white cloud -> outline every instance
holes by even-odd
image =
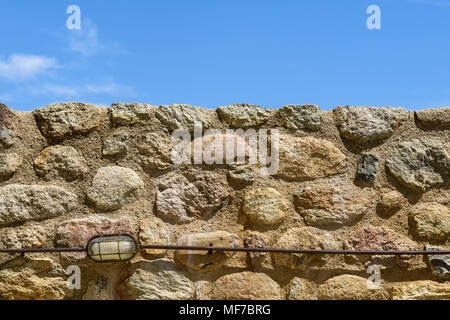
[[[55,59],[43,56],[27,55],[13,54],[6,60],[0,60],[0,76],[9,80],[17,81],[21,81],[26,80],[33,78],[39,74],[47,72],[58,67]]]
[[[104,94],[114,96],[131,96],[135,95],[135,91],[132,87],[124,85],[119,84],[113,81],[109,81],[109,82],[97,84],[93,83],[81,85],[57,85],[49,83],[31,87],[30,85],[26,90],[29,94],[37,96],[48,95],[68,98],[81,97],[89,95],[95,95]]]

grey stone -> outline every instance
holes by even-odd
[[[16,153],[0,153],[0,179],[4,179],[10,177],[15,173],[22,163],[22,157],[20,156]]]
[[[377,107],[367,107],[363,106],[359,107],[342,106],[334,109],[334,112],[336,123],[342,136],[345,138],[360,144],[389,138],[400,124],[408,119],[409,115],[408,111],[402,108],[385,107],[381,108]]]
[[[323,121],[320,107],[315,105],[288,105],[281,108],[278,112],[283,122],[284,126],[290,129],[302,129],[319,130],[321,126]]]
[[[96,208],[103,210],[116,210],[126,205],[136,202],[139,198],[142,190],[144,186],[144,182],[140,178],[134,171],[128,168],[113,166],[100,168],[93,180],[92,185],[89,189],[87,195],[88,199],[94,204]]]
[[[0,147],[7,149],[13,146],[15,142],[17,128],[16,123],[16,118],[12,111],[5,105],[0,103]]]
[[[231,127],[236,128],[248,128],[258,126],[264,124],[268,119],[271,113],[271,109],[263,108],[259,106],[247,104],[234,104],[229,106],[222,106],[217,108],[217,112],[221,121],[227,124]]]
[[[203,129],[211,127],[211,120],[208,115],[205,109],[199,107],[195,107],[188,105],[183,104],[181,105],[176,104],[174,105],[168,105],[160,106],[155,115],[159,121],[168,127],[170,131],[174,131],[178,129],[182,129],[187,130],[192,133],[194,132],[194,126],[196,122],[202,123]]]
[[[147,104],[137,103],[114,103],[109,110],[110,117],[112,122],[117,125],[126,125],[144,123],[150,118],[150,111],[152,110],[153,106]]]
[[[427,258],[428,263],[434,276],[445,279],[450,279],[450,255],[448,254],[441,254],[439,255],[428,255]],[[440,251],[444,250],[443,248],[434,246],[426,246],[426,250],[429,251]]]
[[[15,136],[14,131],[11,130],[4,127],[0,126],[0,145],[4,148],[9,148],[13,146],[15,142]]]
[[[362,181],[372,183],[375,181],[377,172],[378,170],[378,163],[379,159],[376,155],[368,154],[364,154],[359,157],[358,162],[356,177],[356,179]]]
[[[402,185],[418,192],[424,192],[432,188],[441,186],[447,182],[450,176],[450,156],[448,146],[443,143],[436,140],[422,138],[400,143],[389,155],[386,161],[386,167],[395,179]]]
[[[73,210],[77,207],[77,196],[59,187],[53,186],[23,185],[9,185],[4,187],[0,188],[0,226],[32,220],[40,220],[55,217],[66,214]]]
[[[250,185],[251,184],[257,179],[258,175],[257,168],[251,165],[247,165],[243,164],[244,165],[236,164],[232,164],[228,166],[228,176],[231,181],[237,183],[246,185]]]
[[[123,132],[119,132],[114,134],[108,138],[104,141],[103,150],[103,156],[108,157],[113,157],[121,155],[126,154],[128,150],[127,142],[129,137],[127,133]]]

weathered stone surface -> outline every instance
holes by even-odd
[[[22,157],[16,153],[10,152],[12,153],[0,153],[0,179],[3,179],[11,177],[17,170],[21,165],[22,163]]]
[[[53,186],[23,185],[9,185],[4,187],[0,188],[0,226],[32,220],[38,220],[56,217],[67,213],[73,210],[77,207],[77,196],[59,187]]]
[[[281,118],[285,127],[296,130],[298,129],[302,129],[319,130],[322,124],[322,116],[320,107],[315,105],[287,105],[278,110],[278,114]]]
[[[112,135],[104,141],[103,148],[103,156],[108,157],[114,157],[126,154],[128,150],[127,142],[129,137],[128,133],[124,132],[119,132]]]
[[[215,300],[278,300],[282,299],[279,285],[267,275],[263,273],[242,272],[240,273],[235,273],[227,275],[221,277],[213,283],[211,292],[210,299]]]
[[[391,152],[386,160],[386,167],[395,179],[401,184],[409,188],[418,192],[424,192],[434,187],[438,187],[447,182],[450,176],[450,153],[448,145],[433,139],[423,138],[401,143]]]
[[[113,124],[120,125],[128,125],[132,124],[145,123],[150,117],[150,112],[153,108],[151,105],[139,103],[114,103],[109,110],[110,117]]]
[[[399,192],[395,190],[387,190],[382,192],[381,198],[377,205],[383,215],[391,215],[395,213],[402,208],[406,201],[406,198]]]
[[[378,170],[378,160],[379,162],[378,156],[370,154],[365,154],[361,156],[360,156],[358,160],[356,179],[365,182],[372,183],[375,181],[377,172]]]
[[[153,132],[152,132],[145,135],[142,140],[138,146],[140,157],[141,165],[145,168],[154,169],[165,170],[170,168],[172,164],[171,154],[174,149],[175,145],[169,136],[167,136]]]
[[[158,188],[156,202],[156,210],[159,215],[173,222],[183,223],[191,221],[196,217],[203,217],[208,215],[222,207],[231,195],[225,177],[216,173],[189,171],[184,175],[176,172],[172,172],[160,178],[158,182]]]
[[[423,281],[406,282],[394,285],[391,296],[392,300],[446,300],[450,299],[450,282],[439,283],[427,280],[421,280]]]
[[[443,205],[436,203],[424,203],[416,206],[411,213],[412,223],[417,234],[421,239],[429,241],[446,241],[450,235],[450,209]]]
[[[193,283],[188,279],[185,272],[179,270],[172,261],[165,259],[161,259],[153,261],[140,261],[134,265],[134,271],[132,275],[127,281],[127,286],[129,297],[139,300],[185,300],[192,299],[194,291]]]
[[[242,207],[243,212],[248,217],[250,224],[256,224],[271,225],[280,223],[285,218],[291,207],[287,199],[281,195],[278,191],[272,188],[258,188],[249,191],[245,194]]]
[[[367,283],[367,279],[357,276],[348,274],[335,277],[328,280],[326,282],[319,286],[319,300],[389,300],[389,293],[382,287],[379,289],[370,289]]]
[[[413,241],[406,236],[397,233],[385,227],[369,226],[358,230],[352,235],[344,241],[344,247],[346,250],[367,251],[407,251],[420,250],[419,246]],[[352,257],[358,260],[365,261],[371,260],[384,265],[395,262],[401,266],[404,266],[405,260],[409,260],[410,256],[354,256]]]
[[[88,199],[94,204],[96,208],[103,210],[116,210],[126,205],[132,204],[139,199],[144,183],[134,171],[128,168],[113,166],[100,168],[93,180],[92,185],[89,189],[87,195]]]
[[[17,134],[16,135],[17,130],[15,116],[11,110],[5,105],[0,103],[0,149],[2,148],[6,149],[12,147],[15,142]]]
[[[296,277],[291,281],[289,297],[288,296],[289,300],[318,300],[318,286],[312,281]]]
[[[65,103],[57,103],[34,111],[35,117],[38,125],[43,135],[49,139],[60,140],[72,135],[87,134],[96,129],[101,123],[101,109],[95,106],[83,103],[75,102],[69,102]]]
[[[450,280],[450,255],[448,254],[442,254],[438,255],[428,255],[427,258],[428,263],[431,269],[433,275],[440,278]],[[440,251],[444,250],[443,248],[434,246],[426,246],[426,250],[431,251]]]
[[[102,216],[91,216],[86,218],[79,218],[66,221],[58,225],[56,232],[56,243],[61,247],[84,247],[93,236],[105,234],[121,234],[119,233],[133,234],[131,224],[128,218],[112,219]]]
[[[258,178],[259,174],[258,170],[255,166],[242,164],[244,165],[235,164],[233,164],[228,166],[228,176],[231,182],[232,182],[244,185],[249,185],[251,184]]]
[[[252,248],[265,248],[269,247],[269,244],[267,238],[264,234],[256,231],[246,230],[243,237],[244,239],[245,247]],[[258,252],[249,252],[248,254],[251,260],[251,266],[258,267],[265,263],[269,261],[270,256],[268,253]]]
[[[280,135],[279,158],[279,169],[276,175],[287,180],[300,180],[298,181],[311,180],[331,176],[345,172],[347,165],[347,158],[343,153],[330,142],[326,140],[309,137],[300,138],[286,135]]]
[[[39,248],[43,246],[47,238],[47,233],[45,229],[41,226],[36,224],[31,226],[21,227],[5,228],[0,231],[0,240],[4,248]]]
[[[331,233],[323,230],[312,227],[297,227],[295,228],[290,228],[279,238],[274,247],[279,248],[293,249],[300,248],[304,249],[337,250],[341,248],[341,244],[335,240]],[[293,269],[303,270],[310,267],[315,262],[320,263],[324,262],[324,255],[318,255],[292,254],[280,253],[274,253],[272,256],[273,262],[277,265],[284,266]]]
[[[108,286],[108,282],[106,278],[102,277],[97,278],[97,279],[89,281],[87,288],[86,293],[83,295],[82,300],[92,300],[90,301],[99,300],[113,300],[114,296]]]
[[[230,258],[233,254],[228,252],[218,251],[205,251],[175,250],[175,258],[177,262],[179,262],[193,270],[205,272],[210,271],[224,264],[228,258]],[[241,241],[236,235],[223,231],[218,231],[214,232],[202,233],[183,236],[183,237],[178,240],[177,245],[184,246],[192,246],[237,247],[241,245]]]
[[[236,104],[228,106],[222,106],[217,108],[217,112],[221,121],[227,124],[231,127],[236,128],[244,128],[244,129],[261,125],[265,123],[268,119],[271,113],[270,109],[260,107],[260,106],[245,104]]]
[[[153,216],[140,222],[139,243],[142,244],[153,244],[168,245],[172,244],[172,239],[170,227],[164,223],[161,219]],[[154,258],[165,254],[167,250],[149,249],[142,249],[141,252],[144,256],[150,258]]]
[[[418,111],[415,112],[417,118],[420,124],[433,128],[438,129],[446,128],[450,128],[450,107],[445,107],[441,108],[435,109],[430,109]]]
[[[304,218],[307,224],[311,226],[326,228],[329,227],[339,227],[353,222],[365,215],[369,209],[373,200],[374,193],[372,189],[366,188],[361,188],[345,183],[332,184],[320,184],[306,187],[298,193],[294,195],[294,202],[296,209]]]
[[[359,107],[342,106],[333,110],[334,112],[336,123],[341,134],[345,138],[360,144],[378,140],[383,140],[389,138],[400,124],[408,119],[409,113],[408,111],[402,108],[384,107],[385,108],[373,107],[367,107],[363,106]]]
[[[178,129],[182,129],[187,130],[192,133],[194,132],[194,128],[195,122],[200,122],[204,129],[211,127],[212,122],[207,113],[206,110],[199,107],[195,107],[188,105],[183,104],[181,105],[175,104],[177,105],[170,105],[160,106],[156,113],[156,116],[159,121],[168,127],[170,131],[174,131]]]
[[[42,151],[34,161],[34,168],[37,175],[47,181],[57,178],[61,178],[67,181],[74,181],[82,178],[88,173],[88,167],[85,158],[79,151],[72,147],[59,145],[48,147]]]

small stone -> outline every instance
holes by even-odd
[[[217,108],[217,112],[219,116],[220,120],[227,124],[231,127],[236,128],[240,128],[247,129],[245,128],[255,127],[264,124],[268,119],[271,113],[271,109],[263,108],[259,106],[247,104],[235,104],[228,106],[222,106]]]
[[[193,270],[205,272],[210,271],[224,264],[226,260],[233,256],[233,253],[220,251],[212,251],[214,250],[204,251],[175,250],[175,260],[179,262]],[[238,247],[241,242],[236,235],[223,231],[217,231],[215,232],[201,233],[184,236],[177,241],[177,245],[182,246],[228,247]]]
[[[259,188],[247,192],[244,197],[242,208],[243,212],[248,218],[250,223],[255,224],[270,225],[277,224],[283,221],[283,220],[290,209],[290,205],[286,198],[283,197],[279,192],[272,188]]]
[[[113,157],[122,155],[127,153],[128,149],[127,142],[129,137],[127,133],[123,132],[119,132],[112,135],[104,141],[103,148],[103,156],[108,157]]]
[[[365,215],[371,206],[374,195],[373,190],[366,188],[360,188],[353,185],[345,183],[330,184],[319,184],[305,187],[302,191],[294,195],[294,204],[297,210],[304,218],[308,225],[322,228],[337,227],[350,224]]]
[[[426,241],[446,241],[450,235],[450,209],[441,204],[435,203],[423,203],[414,208],[411,214],[412,223],[417,234],[420,238]]]
[[[99,300],[103,301],[108,300],[114,300],[114,296],[111,289],[108,286],[108,282],[107,278],[102,277],[97,278],[97,279],[89,281],[87,288],[86,293],[83,295],[82,300],[90,300],[92,301]]]
[[[406,199],[405,198],[402,194],[395,190],[389,190],[383,193],[382,193],[380,201],[378,202],[378,206],[381,210],[382,214],[387,215],[391,215],[393,214],[402,208],[405,203]]]
[[[122,167],[112,166],[100,168],[93,180],[92,185],[89,189],[87,195],[88,199],[94,204],[97,209],[106,210],[116,210],[126,205],[132,204],[138,200],[145,183],[140,178],[133,170]]]
[[[430,109],[418,111],[415,112],[417,119],[421,125],[433,128],[440,129],[450,128],[450,107],[444,107],[442,108],[434,109]]]
[[[385,107],[381,108],[377,107],[358,107],[342,106],[333,110],[338,128],[342,136],[345,138],[360,144],[366,143],[379,140],[384,140],[390,137],[401,123],[407,120],[409,116],[409,112],[402,108]]]
[[[375,155],[370,154],[366,154],[359,157],[358,162],[357,168],[356,179],[362,181],[370,183],[372,183],[375,181],[378,168],[378,164],[379,158]]]
[[[423,138],[401,143],[390,153],[386,161],[386,166],[392,176],[402,185],[418,192],[424,192],[432,188],[441,186],[447,182],[450,176],[450,156],[448,146],[436,140],[427,139]]]
[[[187,130],[191,133],[195,132],[194,131],[194,126],[196,122],[200,122],[204,129],[212,127],[212,122],[206,110],[200,107],[193,107],[189,105],[177,105],[164,106],[160,106],[156,113],[156,116],[159,121],[168,127],[170,131],[174,131],[178,129],[182,129]]]
[[[129,296],[134,299],[139,300],[188,300],[193,298],[194,290],[194,285],[188,278],[186,273],[177,268],[175,264],[171,261],[166,259],[160,259],[153,261],[140,261],[133,266],[134,271],[132,275],[126,282]]]
[[[337,148],[330,142],[326,140],[309,137],[302,137],[302,138],[286,135],[280,135],[279,156],[279,169],[276,175],[284,179],[302,181],[312,180],[336,175],[345,172],[347,167],[347,157]]]
[[[81,153],[72,147],[68,146],[59,146],[50,146],[43,150],[34,161],[34,168],[37,175],[47,181],[57,178],[61,178],[67,181],[74,181],[83,178],[88,172],[88,167],[86,161]]]
[[[69,102],[65,103],[57,103],[34,111],[35,117],[38,125],[43,135],[48,138],[54,140],[60,140],[72,135],[82,135],[87,134],[93,131],[101,124],[102,112],[100,108],[89,104],[74,102]]]
[[[391,296],[392,300],[446,300],[450,299],[450,282],[439,283],[437,282],[426,280],[421,280],[423,281],[406,282],[393,285]]]
[[[296,130],[301,129],[319,130],[322,124],[322,116],[320,107],[315,105],[286,105],[279,110],[278,113],[283,121],[283,125],[288,128]]]
[[[212,286],[210,298],[212,300],[281,300],[282,298],[279,285],[267,275],[263,273],[255,273],[246,271],[245,272],[229,274],[221,277],[214,282]]]
[[[175,146],[170,137],[167,135],[160,133],[151,132],[145,135],[145,136],[138,146],[139,153],[139,157],[141,162],[142,167],[149,169],[153,169],[164,170],[169,169],[172,165],[172,161],[171,156],[173,149],[174,151]]]
[[[140,226],[139,239],[140,244],[149,244],[170,245],[172,242],[171,230],[169,228],[162,220],[156,217],[152,217],[141,221]],[[161,249],[142,249],[141,252],[145,258],[153,258],[164,255],[168,251]]]
[[[156,201],[156,212],[162,217],[172,222],[183,223],[189,222],[197,218],[204,217],[221,208],[228,200],[230,196],[229,188],[225,177],[216,173],[191,171],[193,172],[188,172],[184,175],[176,172],[171,172],[159,179]]]
[[[1,146],[6,149],[7,149],[13,146],[15,142],[15,136],[14,131],[11,130],[0,126],[0,146]]]
[[[32,220],[39,220],[51,218],[66,214],[73,210],[78,206],[77,201],[77,196],[59,187],[53,186],[21,185],[9,185],[0,188],[0,226]]]
[[[0,153],[0,179],[4,179],[9,178],[14,174],[21,165],[22,163],[22,157],[20,156],[16,153]]]
[[[450,279],[450,255],[448,254],[442,254],[438,255],[428,255],[427,258],[428,263],[432,271],[432,274],[437,277],[440,278],[448,280]],[[434,246],[426,246],[426,250],[429,251],[440,251],[444,250],[443,248]]]
[[[252,248],[265,248],[270,246],[264,234],[254,231],[246,230],[244,235],[244,239],[245,247]],[[261,252],[249,252],[248,254],[251,260],[252,266],[257,267],[261,266],[268,261],[269,254]]]
[[[318,300],[318,288],[316,284],[312,281],[296,277],[292,280],[291,284],[289,296],[288,300]]]
[[[17,129],[16,122],[16,117],[9,107],[5,105],[0,103],[0,147],[6,149],[10,148],[14,145],[16,136]]]
[[[153,107],[153,106],[147,104],[135,103],[114,103],[109,110],[110,117],[112,123],[118,125],[122,125],[141,124],[146,122],[150,117],[150,113]]]
[[[250,165],[245,165],[233,164],[228,166],[228,176],[230,180],[231,181],[235,183],[245,185],[249,185],[253,183],[257,178],[259,175],[257,170],[254,166]]]
[[[319,286],[319,300],[389,300],[389,294],[384,288],[376,289],[370,289],[368,286],[368,280],[360,276],[346,274],[329,279]]]
[[[334,238],[331,233],[323,230],[312,227],[296,227],[289,229],[281,235],[274,247],[279,248],[292,249],[296,249],[300,248],[304,249],[323,250],[339,250],[341,246]],[[310,255],[286,253],[274,253],[272,256],[273,262],[277,265],[293,269],[305,270],[313,265],[313,263],[325,263],[325,255]]]

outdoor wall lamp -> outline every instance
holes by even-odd
[[[341,255],[366,255],[370,256],[379,255],[424,255],[428,256],[435,255],[450,254],[450,250],[432,251],[434,250],[418,251],[375,251],[361,250],[357,251],[347,250],[326,250],[304,249],[261,248],[224,247],[202,246],[155,245],[145,245],[139,244],[133,236],[128,234],[107,234],[103,235],[97,235],[90,239],[85,248],[50,248],[28,249],[0,249],[0,253],[12,254],[17,253],[23,254],[28,253],[53,253],[76,252],[85,252],[91,260],[98,263],[115,262],[124,262],[133,259],[137,254],[140,249],[186,250],[212,252],[212,251],[245,252],[276,253],[309,254],[314,255],[318,254]]]

